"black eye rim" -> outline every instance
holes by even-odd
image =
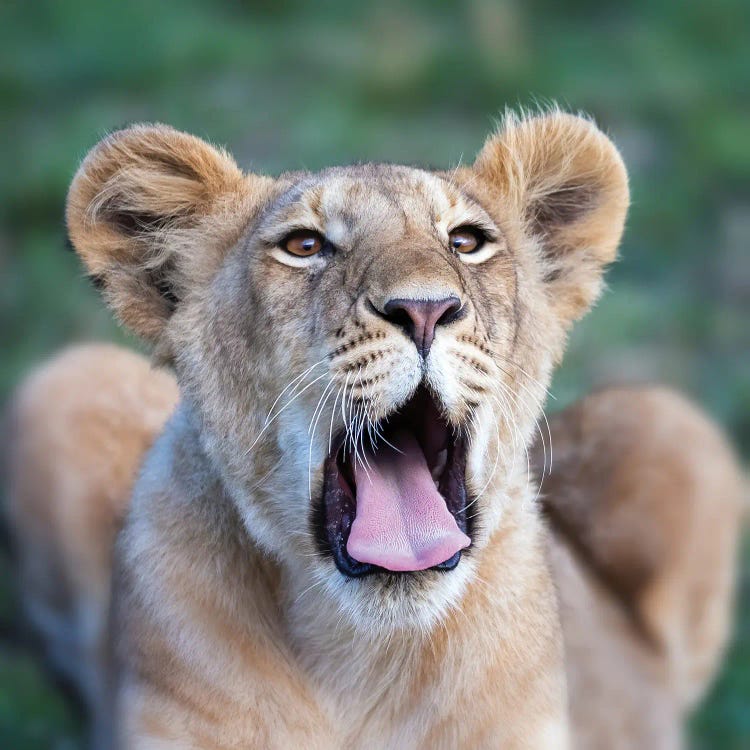
[[[310,258],[317,257],[323,254],[329,254],[334,248],[328,239],[318,230],[301,227],[288,232],[275,244],[285,252],[294,257],[301,258]],[[289,243],[294,239],[306,236],[311,236],[316,238],[320,243],[320,251],[306,255],[299,255],[290,251],[288,248]]]
[[[448,234],[449,240],[449,245],[451,252],[460,255],[471,255],[480,251],[490,239],[486,231],[477,225],[469,224],[463,224],[451,229]],[[473,235],[477,243],[476,247],[469,251],[463,253],[452,245],[450,238],[457,233],[463,233]]]

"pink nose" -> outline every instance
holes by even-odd
[[[451,296],[440,300],[425,300],[402,298],[391,299],[384,305],[383,312],[386,319],[405,330],[414,342],[422,357],[426,357],[428,353],[434,338],[436,326],[449,324],[460,317],[462,309],[461,302],[458,297]]]

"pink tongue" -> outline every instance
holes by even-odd
[[[347,552],[357,561],[376,565],[392,571],[413,571],[426,569],[448,560],[457,552],[470,544],[470,538],[459,529],[443,498],[436,489],[420,445],[411,433],[399,431],[389,440],[398,451],[386,445],[381,446],[376,453],[368,453],[366,465],[355,461],[356,501],[356,514],[347,544]]]

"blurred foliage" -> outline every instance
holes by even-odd
[[[163,121],[229,146],[243,166],[263,172],[375,159],[443,166],[471,160],[503,107],[551,102],[592,113],[621,146],[631,171],[633,204],[621,259],[609,276],[611,290],[573,335],[569,355],[554,384],[555,409],[602,382],[659,379],[692,394],[731,430],[746,454],[750,448],[750,258],[747,247],[750,225],[750,10],[746,0],[598,2],[537,0],[397,3],[386,0],[366,6],[344,0],[221,2],[131,0],[118,4],[88,0],[4,0],[0,15],[0,402],[26,368],[72,339],[123,338],[85,280],[73,254],[64,250],[63,204],[67,185],[81,157],[106,131],[139,120]],[[19,749],[71,747],[77,723],[29,653],[0,646],[0,746]],[[745,580],[737,639],[713,694],[693,723],[695,748],[750,748],[750,585]],[[8,575],[0,573],[0,617],[9,618]]]

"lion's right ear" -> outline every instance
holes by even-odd
[[[233,246],[274,182],[269,178],[244,175],[229,155],[199,139],[163,125],[138,125],[106,136],[86,157],[70,185],[65,216],[71,242],[119,319],[136,333],[154,343],[158,341],[171,314],[190,288],[206,281],[216,272],[226,251]]]

